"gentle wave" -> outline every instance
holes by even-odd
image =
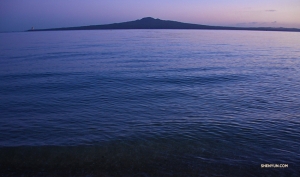
[[[0,40],[0,111],[0,169],[10,176],[26,175],[31,176],[191,176],[248,176],[275,175],[288,176],[299,175],[296,167],[299,161],[300,113],[300,84],[299,36],[293,33],[233,32],[180,30],[121,31],[82,31],[66,33],[55,32],[0,34],[12,39],[19,35],[24,39],[24,44],[14,41],[4,45],[4,41]],[[260,169],[263,163],[290,164],[288,169]]]

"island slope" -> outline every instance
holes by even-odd
[[[216,26],[212,26],[196,24],[185,23],[181,22],[166,20],[155,19],[151,17],[146,17],[141,19],[133,21],[118,23],[109,24],[101,25],[92,25],[88,26],[70,27],[61,28],[41,29],[32,29],[27,31],[52,31],[73,30],[101,30],[134,29],[183,29],[216,30],[242,30],[263,31],[283,31],[300,32],[300,29],[294,28],[283,28],[261,27],[236,27]]]

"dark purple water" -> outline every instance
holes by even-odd
[[[110,30],[105,31],[83,31],[4,33],[0,34],[0,172],[4,176],[191,176],[299,176],[300,160],[300,33],[275,32],[182,30]],[[261,168],[261,164],[288,164],[288,168]]]

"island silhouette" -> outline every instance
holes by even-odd
[[[269,27],[238,27],[216,26],[212,26],[197,24],[186,23],[168,20],[155,19],[155,18],[150,17],[146,17],[138,20],[111,24],[97,25],[84,26],[74,27],[53,28],[47,29],[35,29],[33,28],[27,31],[51,31],[74,30],[106,30],[129,29],[188,29],[209,30],[240,30],[263,31],[281,31],[300,32],[300,29],[294,28],[285,28],[279,27],[281,28]]]

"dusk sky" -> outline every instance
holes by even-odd
[[[206,0],[187,0],[183,1],[175,0],[86,0],[52,0],[48,1],[40,0],[0,0],[0,31],[21,31],[29,29],[33,26],[37,29],[48,28],[78,26],[115,23],[136,20],[145,17],[152,17],[164,20],[171,20],[197,24],[212,25],[220,25],[246,27],[244,26],[255,27],[261,26],[264,27],[293,27],[300,28],[300,0]]]

